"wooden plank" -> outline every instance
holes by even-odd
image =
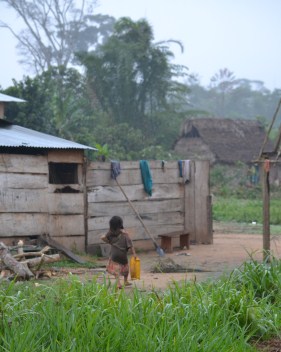
[[[109,162],[89,162],[87,168],[88,172],[91,170],[106,170],[110,171],[111,169],[111,163]],[[121,161],[120,164],[121,168],[121,172],[123,172],[123,170],[131,170],[135,169],[140,170],[140,165],[139,167],[140,162],[138,161]],[[162,161],[160,160],[149,160],[149,165],[151,170],[157,169],[161,169],[162,171]],[[164,170],[171,169],[178,169],[178,162],[176,161],[168,161],[163,165],[165,165]]]
[[[145,214],[141,214],[141,218],[146,226],[159,226],[181,224],[183,225],[184,219],[183,213],[179,212],[172,212],[168,213],[163,213]],[[103,230],[109,228],[109,221],[112,216],[106,216],[102,217],[96,217],[88,219],[88,227],[89,231],[94,230]],[[127,215],[123,217],[124,227],[141,227],[142,225],[140,221],[136,215]]]
[[[20,213],[16,214],[8,213],[0,213],[0,224],[1,222],[0,231],[0,236],[3,237],[29,236],[39,235],[48,232],[48,214],[34,214]]]
[[[196,242],[199,243],[209,244],[212,243],[212,233],[210,233],[210,226],[208,222],[208,211],[207,202],[209,194],[209,161],[199,161],[195,163],[196,167],[195,178],[195,218],[196,238]]]
[[[149,226],[147,227],[158,243],[158,238],[157,240],[158,235],[163,234],[167,231],[169,232],[178,231],[183,231],[183,224],[177,224],[173,225],[167,224],[169,225],[161,226]],[[145,231],[143,227],[126,227],[125,229],[129,234],[133,241],[140,240],[146,240],[152,242],[150,238]],[[88,232],[88,243],[89,245],[101,243],[100,237],[106,233],[108,229],[104,229],[102,230],[92,230]]]
[[[152,196],[150,197],[144,190],[143,185],[127,186],[123,186],[124,190],[128,197],[132,201],[141,200],[174,199],[179,198],[183,198],[184,194],[184,188],[182,184],[163,184],[161,185],[156,185],[153,187]],[[114,187],[104,187],[100,186],[88,190],[88,202],[119,202],[125,200],[125,198],[118,186]]]
[[[268,255],[269,257],[270,251],[270,197],[269,176],[269,170],[265,170],[265,165],[263,165],[262,172],[262,183],[263,205],[263,249],[264,253],[263,254],[263,258],[265,261],[269,260]]]
[[[19,212],[28,213],[40,213],[40,212],[44,213],[48,213],[47,193],[42,190],[28,190],[6,189],[2,189],[0,192],[0,212],[5,213],[21,213]]]
[[[31,156],[27,155],[7,154],[0,154],[0,172],[21,173],[27,173],[32,174],[30,173],[41,174],[48,174],[48,165],[46,156]]]
[[[40,240],[44,242],[53,248],[57,249],[69,258],[80,264],[85,264],[85,261],[81,258],[72,252],[69,248],[65,247],[62,243],[60,243],[53,238],[52,239],[49,235],[43,234],[45,235],[40,236]]]
[[[83,194],[83,209],[84,227],[84,231],[85,235],[84,242],[84,250],[87,251],[88,245],[87,240],[88,240],[87,236],[88,230],[88,211],[87,192],[86,182],[87,176],[87,161],[85,157],[82,167],[82,176]]]
[[[140,214],[145,213],[155,213],[162,212],[160,213],[173,212],[178,211],[183,212],[184,209],[183,204],[183,199],[182,198],[178,199],[159,200],[145,201],[137,201],[132,203]],[[99,216],[109,216],[112,214],[120,216],[129,215],[133,215],[134,212],[129,205],[125,200],[124,202],[106,203],[88,203],[88,217]]]
[[[24,174],[15,173],[0,173],[0,184],[2,189],[8,188],[19,189],[46,189],[48,186],[48,179],[47,175]]]
[[[101,170],[90,170],[87,175],[87,187],[100,186],[115,186],[116,184],[115,180],[111,178],[111,170]],[[179,169],[171,169],[169,168],[164,171],[157,169],[151,170],[153,184],[160,184],[167,183],[165,184],[175,183],[179,183],[183,181],[179,176]],[[122,185],[143,185],[140,169],[124,169],[118,177],[118,182]]]
[[[207,231],[210,237],[210,244],[213,244],[213,226],[212,209],[212,195],[208,195],[206,200],[207,202],[207,219],[208,229]]]
[[[191,160],[190,165],[190,182],[187,184],[185,186],[184,210],[185,214],[184,226],[186,233],[187,231],[190,235],[190,240],[192,241],[196,241],[195,215],[195,162]]]
[[[83,193],[49,193],[48,196],[49,213],[52,214],[79,214],[83,215],[84,213],[84,197]]]
[[[83,163],[84,154],[84,150],[76,150],[68,149],[66,150],[52,150],[48,151],[48,162],[68,163]]]
[[[49,233],[51,237],[70,236],[85,235],[84,223],[84,219],[83,215],[50,215],[49,218],[49,229],[48,233]]]

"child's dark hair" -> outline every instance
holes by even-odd
[[[109,220],[110,230],[115,231],[125,228],[123,226],[123,221],[121,217],[117,216],[113,216],[110,220],[110,222]]]

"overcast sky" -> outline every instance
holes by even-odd
[[[99,0],[100,6],[96,8],[96,12],[112,15],[116,18],[127,16],[135,20],[146,18],[153,28],[156,41],[174,39],[181,41],[185,49],[182,54],[178,46],[172,44],[171,48],[175,55],[175,62],[189,67],[189,72],[198,74],[202,85],[208,85],[210,79],[219,69],[226,68],[233,72],[236,78],[244,78],[263,81],[266,87],[270,89],[281,88],[281,48],[280,44],[281,24],[281,0]],[[22,66],[18,63],[19,57],[15,48],[16,42],[8,31],[0,28],[1,52],[0,61],[1,65],[0,86],[5,89],[12,84],[12,77],[20,81],[24,75],[33,75],[29,72],[25,72]],[[7,11],[0,1],[0,19],[4,21],[16,21],[11,10]]]

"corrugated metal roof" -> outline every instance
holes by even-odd
[[[85,145],[70,141],[57,137],[47,134],[39,132],[10,123],[4,120],[0,120],[0,146],[5,147],[22,147],[39,148],[62,149],[80,149],[97,150],[96,148],[90,147]]]
[[[0,102],[26,102],[25,100],[14,97],[0,93]]]

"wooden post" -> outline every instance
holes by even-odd
[[[86,157],[83,158],[82,171],[82,179],[83,191],[83,195],[84,213],[83,211],[84,219],[84,234],[85,238],[84,247],[86,253],[88,253],[88,202],[87,183],[87,161]]]
[[[264,164],[263,165],[263,174],[262,172],[263,178],[263,257],[264,261],[268,261],[269,260],[270,248],[270,197],[269,176],[269,160],[265,160]]]

